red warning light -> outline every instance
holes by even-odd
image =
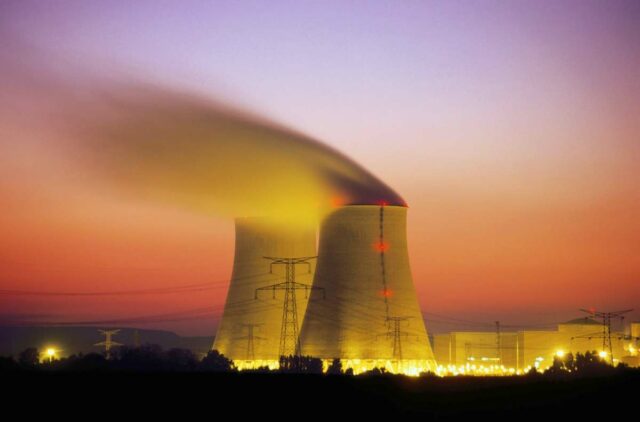
[[[384,200],[380,200],[379,202],[378,200],[378,205],[382,207],[387,206],[388,204],[388,202]]]
[[[389,249],[389,245],[387,242],[381,241],[382,242],[378,242],[374,243],[374,249],[379,252],[384,252],[388,250]]]
[[[340,196],[332,196],[330,200],[331,207],[335,207],[334,208],[343,206],[346,202],[344,198]]]
[[[393,292],[389,289],[382,289],[384,290],[380,291],[380,295],[383,297],[388,298],[392,296],[393,296]]]

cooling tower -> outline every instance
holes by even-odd
[[[314,291],[308,304],[301,332],[302,354],[319,357],[326,361],[336,358],[341,359],[345,369],[350,367],[357,373],[376,367],[409,374],[436,370],[436,365],[419,306],[410,271],[406,237],[406,208],[401,206],[350,205],[337,209],[324,220],[321,227],[318,259],[313,286],[322,290]]]
[[[260,218],[240,218],[235,221],[236,238],[233,270],[224,310],[214,342],[213,348],[233,360],[237,367],[242,369],[262,366],[277,367],[279,359],[285,292],[279,289],[273,290],[268,287],[285,281],[285,269],[283,265],[271,265],[272,262],[264,257],[307,257],[316,255],[316,243],[315,230],[293,229],[274,224]],[[311,286],[316,260],[311,260],[308,265],[296,266],[295,282]],[[298,321],[302,322],[308,299],[303,291],[298,290],[296,297],[297,310],[296,315]]]

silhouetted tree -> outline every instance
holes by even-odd
[[[139,347],[123,346],[117,349],[117,353],[112,353],[112,365],[120,369],[128,370],[151,371],[158,371],[166,369],[166,356],[164,355],[160,346],[155,344],[146,344]]]
[[[318,374],[322,374],[323,370],[322,360],[321,359],[308,356],[294,356],[290,355],[288,356],[280,356],[280,362],[279,371],[283,373],[297,373]]]
[[[233,362],[218,351],[216,350],[211,350],[202,360],[199,365],[199,369],[206,371],[221,372],[230,372],[233,368]]]
[[[606,360],[602,358],[594,351],[587,351],[584,355],[580,353],[576,353],[575,364],[575,371],[580,375],[586,376],[593,375],[600,375],[610,373],[612,372],[613,368]]]
[[[245,369],[241,372],[246,373],[269,373],[274,372],[267,366],[261,366],[261,367],[250,369]]]
[[[329,366],[327,370],[327,374],[330,375],[338,375],[342,374],[342,363],[340,359],[336,358],[335,358]]]
[[[167,351],[167,365],[168,369],[176,371],[192,371],[198,366],[198,362],[196,357],[194,353],[188,349],[174,348]]]
[[[17,362],[12,358],[14,357],[0,357],[0,371],[3,372],[18,370],[19,366]]]
[[[385,368],[378,368],[376,367],[372,369],[364,372],[363,371],[362,375],[367,376],[378,376],[387,374],[387,372]]]
[[[109,369],[109,361],[107,361],[104,355],[97,353],[90,353],[86,355],[78,354],[80,355],[74,355],[56,362],[56,368],[71,371],[80,371],[84,372],[91,371],[104,371]]]
[[[550,376],[559,377],[566,376],[569,372],[565,365],[565,362],[563,358],[554,355],[554,359],[551,367],[550,367],[544,372],[545,376]]]
[[[19,364],[25,367],[34,367],[38,365],[40,356],[39,352],[37,348],[30,347],[20,352],[18,359]]]
[[[572,353],[568,353],[568,354],[562,357],[554,356],[553,364],[546,372],[545,370],[545,374],[550,375],[565,375],[568,373],[575,371],[575,361],[574,357]]]
[[[354,373],[353,368],[349,368],[343,373],[347,376],[354,376]]]
[[[573,353],[568,353],[563,360],[564,364],[564,366],[568,371],[573,372],[575,371],[576,367],[576,362]]]
[[[424,377],[428,378],[431,377],[435,378],[439,377],[434,372],[430,371],[426,371],[424,372],[420,372],[419,377],[423,378]]]

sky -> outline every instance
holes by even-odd
[[[522,326],[554,323],[581,316],[580,308],[611,310],[640,308],[640,3],[636,1],[368,1],[222,1],[56,2],[3,1],[0,5],[0,58],[5,68],[35,55],[39,65],[57,73],[79,92],[85,74],[116,75],[234,104],[320,141],[344,153],[396,190],[409,205],[408,236],[413,278],[430,331],[491,328],[493,321]],[[60,154],[61,140],[54,135],[55,113],[40,113],[38,76],[19,91],[4,74],[0,86],[0,289],[34,292],[86,292],[142,290],[192,286],[189,291],[102,296],[0,295],[0,319],[53,321],[124,320],[147,315],[171,314],[182,320],[145,325],[191,335],[213,335],[223,306],[233,258],[233,220],[228,216],[124,196],[88,183],[64,164],[75,156]],[[14,94],[26,92],[24,104]],[[627,319],[640,319],[636,310]]]

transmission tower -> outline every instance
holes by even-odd
[[[402,361],[402,350],[401,337],[404,335],[408,335],[408,333],[401,330],[401,323],[410,319],[412,317],[404,316],[398,316],[394,317],[387,317],[386,320],[388,323],[392,323],[390,326],[388,335],[393,338],[393,350],[392,355],[394,360]]]
[[[258,299],[258,293],[261,291],[272,290],[274,300],[277,290],[283,290],[285,294],[283,309],[281,330],[279,352],[280,356],[290,356],[288,355],[300,356],[301,354],[299,339],[298,335],[299,331],[296,295],[296,290],[305,290],[305,297],[308,297],[309,290],[322,290],[324,295],[324,289],[303,284],[295,281],[295,271],[296,265],[302,264],[307,265],[309,273],[311,269],[310,260],[317,257],[300,257],[296,258],[284,257],[263,257],[270,260],[270,273],[273,273],[273,265],[285,265],[285,281],[256,289],[255,292],[255,299]]]
[[[619,319],[622,321],[624,318],[623,314],[633,311],[633,309],[611,312],[605,312],[592,310],[580,309],[580,311],[590,314],[593,318],[597,318],[601,319],[602,323],[602,336],[603,342],[602,351],[606,353],[608,349],[608,357],[613,364],[613,356],[611,336],[611,319]]]
[[[94,344],[94,346],[105,346],[105,351],[106,359],[110,359],[110,349],[115,346],[121,346],[122,344],[112,340],[112,336],[118,333],[121,329],[107,330],[101,330],[97,330],[105,336],[105,340],[101,342]]]
[[[247,340],[247,344],[246,357],[247,360],[255,360],[255,349],[254,344],[255,340],[264,340],[264,338],[255,335],[254,330],[257,326],[258,327],[264,324],[240,324],[240,327],[247,329],[247,335],[241,337],[237,337],[236,340]]]

